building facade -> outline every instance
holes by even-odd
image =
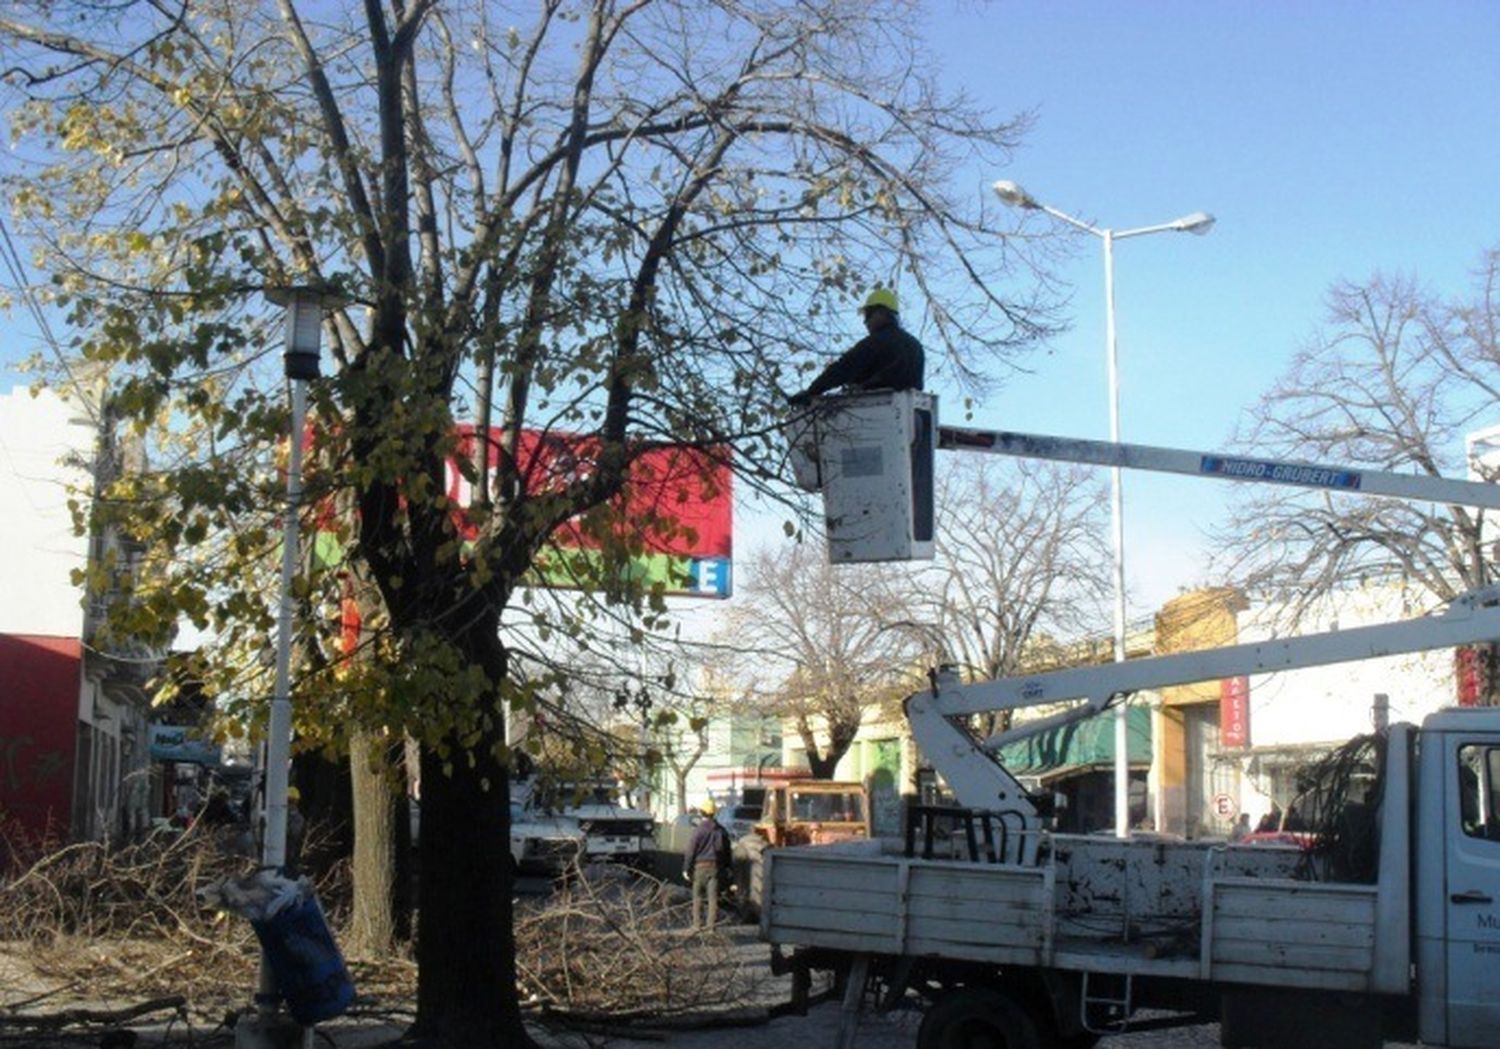
[[[105,601],[86,601],[73,576],[109,559],[118,573],[134,572],[139,551],[121,535],[97,533],[76,536],[69,500],[87,500],[96,486],[128,466],[105,419],[87,406],[45,389],[35,396],[20,388],[0,396],[0,483],[10,497],[0,509],[0,543],[8,555],[8,585],[0,601],[0,731],[12,759],[0,781],[0,808],[26,815],[28,826],[57,838],[94,839],[135,836],[146,828],[153,795],[149,743],[147,684],[158,668],[161,653],[142,649],[128,651],[99,641]],[[58,790],[59,776],[67,782],[66,803]]]
[[[1297,804],[1299,769],[1352,738],[1370,732],[1379,720],[1419,722],[1429,713],[1458,701],[1454,650],[1444,649],[1162,689],[1154,735],[1153,778],[1157,785],[1157,829],[1187,837],[1225,836],[1239,826],[1257,827]],[[1249,602],[1236,591],[1220,588],[1187,593],[1164,607],[1158,618],[1158,652],[1164,654],[1394,622],[1419,616],[1431,601],[1395,580],[1355,585],[1319,600],[1295,622],[1285,604]]]

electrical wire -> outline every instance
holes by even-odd
[[[17,249],[4,217],[0,214],[0,258],[9,274],[17,293],[33,320],[44,341],[66,375],[91,422],[97,425],[100,421],[97,406],[92,397],[74,373],[48,320],[25,276],[25,265]]]

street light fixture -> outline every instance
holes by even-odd
[[[1114,281],[1113,247],[1116,240],[1162,232],[1187,232],[1202,236],[1207,233],[1215,221],[1212,215],[1201,211],[1182,216],[1170,222],[1118,231],[1110,228],[1096,226],[1038,201],[1015,181],[998,179],[991,188],[1005,205],[1028,210],[1039,210],[1071,226],[1100,238],[1103,244],[1107,321],[1107,359],[1110,408],[1110,441],[1120,443],[1119,392]],[[1126,611],[1124,568],[1123,500],[1121,468],[1111,467],[1111,477],[1115,604],[1113,637],[1114,659],[1118,663],[1126,659],[1125,629]],[[1116,708],[1114,786],[1116,835],[1123,838],[1129,835],[1128,776],[1128,708],[1122,701]]]
[[[282,557],[274,691],[267,735],[267,766],[265,770],[265,799],[266,821],[262,861],[268,869],[278,869],[285,865],[291,729],[290,667],[294,609],[292,586],[299,558],[299,512],[302,490],[302,466],[306,409],[306,382],[318,378],[323,311],[339,304],[337,298],[319,289],[302,286],[267,290],[267,299],[285,309],[284,371],[290,387],[291,417],[288,453],[287,488]]]
[[[341,298],[323,288],[301,286],[266,290],[267,299],[285,309],[284,373],[288,381],[291,411],[275,669],[275,682],[265,746],[263,869],[279,872],[286,864],[289,774],[292,728],[290,688],[291,639],[294,626],[293,582],[300,558],[299,533],[307,381],[318,378],[323,314],[343,304]],[[256,1018],[236,1026],[236,1045],[242,1049],[288,1046],[301,1042],[300,1027],[279,1015],[275,979],[263,952],[261,960]]]

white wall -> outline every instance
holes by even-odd
[[[25,387],[0,393],[0,546],[4,559],[4,585],[0,592],[0,632],[78,637],[82,630],[81,590],[71,585],[70,572],[86,564],[87,538],[75,536],[67,506],[68,486],[85,486],[89,476],[82,470],[60,466],[59,459],[71,452],[90,457],[95,433],[90,425],[69,422],[85,414],[48,390],[33,398]]]
[[[1453,649],[1447,649],[1255,676],[1250,678],[1251,742],[1254,747],[1340,742],[1370,730],[1374,694],[1386,693],[1390,700],[1390,720],[1418,723],[1427,713],[1456,703]],[[1413,618],[1427,610],[1433,599],[1383,583],[1341,592],[1321,602],[1315,615],[1301,624],[1299,634],[1380,624]],[[1249,642],[1293,634],[1274,609],[1254,605],[1240,616],[1240,641]]]

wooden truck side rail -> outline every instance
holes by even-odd
[[[1153,915],[1157,927],[1132,940],[1128,901],[1093,902],[1079,895],[1079,869],[1098,861],[1114,866],[1121,844],[1105,840],[1094,857],[1086,842],[1074,844],[1071,869],[1053,860],[1037,867],[917,858],[838,846],[768,850],[764,856],[763,937],[780,945],[1100,973],[1116,973],[1363,992],[1376,991],[1377,886],[1306,882],[1264,873],[1218,873],[1205,848],[1202,883],[1176,916]],[[1147,885],[1162,853],[1144,843],[1131,847],[1130,866],[1143,869],[1136,882]],[[1277,850],[1238,850],[1251,871],[1263,866]]]

